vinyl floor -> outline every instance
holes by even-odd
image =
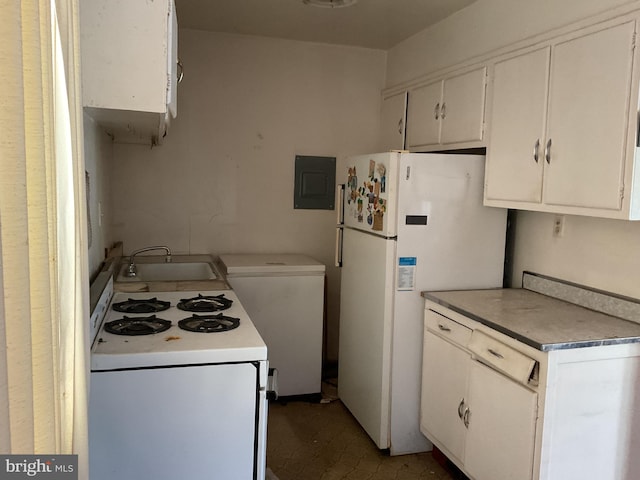
[[[314,403],[299,401],[283,403],[278,401],[271,402],[269,409],[267,455],[267,466],[279,480],[445,480],[462,480],[467,479],[450,464],[436,461],[431,452],[393,457],[380,451],[340,401],[335,397],[324,395],[323,403]]]

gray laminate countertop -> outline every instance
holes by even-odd
[[[507,289],[500,289],[422,292],[423,297],[439,304],[542,351],[615,344],[640,342],[640,324],[595,311],[525,289]]]

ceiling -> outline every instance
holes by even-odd
[[[476,0],[360,0],[354,5],[343,8],[321,8],[303,4],[302,0],[175,0],[179,27],[211,31],[262,36],[381,49],[388,49],[405,39],[474,2]]]

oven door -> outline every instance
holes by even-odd
[[[268,409],[268,401],[270,384],[269,382],[270,374],[267,361],[263,361],[258,364],[259,376],[258,380],[259,382],[257,404],[256,439],[256,479],[263,480],[266,475],[266,453]]]
[[[95,480],[137,480],[151,477],[155,480],[173,480],[181,478],[210,478],[247,479],[264,478],[267,404],[266,400],[267,362],[217,364],[95,372],[91,374],[90,421],[90,479]]]

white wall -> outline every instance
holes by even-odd
[[[389,87],[459,63],[527,38],[537,35],[624,4],[637,3],[629,0],[479,0],[431,27],[420,32],[390,49],[388,53],[388,65],[386,86]]]
[[[517,240],[514,262],[514,281],[521,282],[521,271],[526,270],[538,272],[608,291],[640,299],[640,222],[600,219],[588,217],[565,216],[564,234],[560,238],[552,236],[554,215],[529,212],[518,212],[516,223]]]
[[[90,117],[85,114],[83,124],[84,132],[85,168],[89,175],[88,195],[89,199],[88,206],[90,224],[91,240],[89,248],[89,272],[91,276],[97,273],[105,257],[105,248],[109,248],[113,243],[110,215],[111,179],[110,171],[113,153],[113,148],[111,139]]]
[[[342,171],[345,156],[372,150],[376,145],[380,92],[383,87],[387,55],[382,51],[188,30],[180,30],[179,56],[185,67],[185,79],[179,86],[178,115],[163,145],[152,149],[146,146],[115,145],[112,187],[115,238],[123,240],[125,253],[147,245],[166,244],[176,253],[302,253],[313,257],[327,265],[328,285],[328,358],[337,359],[339,272],[334,266],[335,210],[293,210],[295,154],[338,157],[338,172]]]
[[[392,86],[496,50],[512,43],[622,5],[640,3],[621,0],[480,0],[431,28],[421,32],[390,50],[388,54],[387,87]],[[520,286],[521,272],[526,269],[640,299],[640,222],[613,221],[586,217],[566,216],[564,237],[558,239],[552,236],[553,215],[530,212],[518,212],[517,219],[513,278],[515,286]]]

